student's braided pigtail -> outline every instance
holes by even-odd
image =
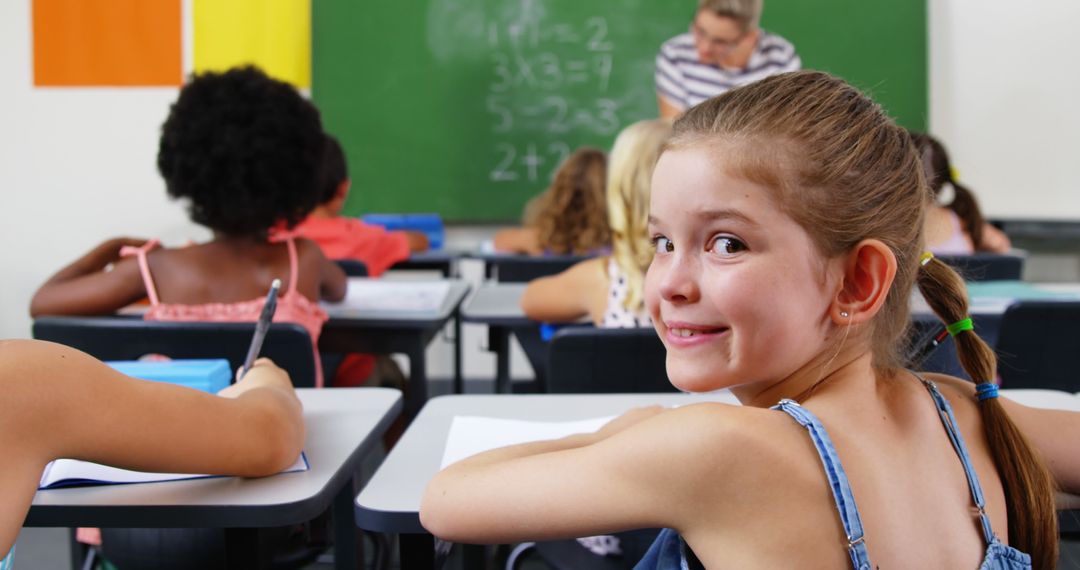
[[[1041,459],[1009,417],[997,398],[986,398],[978,403],[992,456],[1004,486],[1008,516],[1008,541],[1010,545],[1031,554],[1034,568],[1053,569],[1057,565],[1058,531],[1052,478]],[[947,324],[956,323],[968,318],[967,296],[963,280],[953,269],[943,262],[930,257],[926,259],[917,277],[918,288],[933,311]],[[993,382],[996,376],[996,358],[991,348],[970,328],[963,328],[954,335],[958,357],[965,371],[976,383]]]

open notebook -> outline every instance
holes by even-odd
[[[50,489],[77,486],[120,484],[155,482],[220,477],[220,475],[190,474],[143,472],[122,469],[84,461],[69,459],[59,459],[51,462],[46,466],[39,483],[39,489]],[[294,463],[279,473],[286,473],[306,471],[310,468],[305,454],[301,453]]]

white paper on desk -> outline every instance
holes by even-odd
[[[451,424],[441,466],[443,468],[462,459],[489,450],[522,443],[556,439],[579,433],[593,433],[617,416],[609,416],[564,422],[533,421],[473,416],[455,416]]]
[[[60,488],[74,486],[120,484],[155,482],[220,477],[216,475],[144,472],[122,469],[90,462],[71,459],[59,459],[51,462],[46,466],[39,483],[39,489]],[[287,473],[305,471],[311,469],[303,451],[293,464],[279,473]]]
[[[358,278],[353,278],[348,281],[347,293],[341,305],[349,309],[393,311],[437,311],[450,291],[450,283],[443,281],[408,282],[398,281],[387,281]]]

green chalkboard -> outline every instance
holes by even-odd
[[[657,116],[652,67],[660,43],[688,28],[696,0],[347,0],[313,1],[313,98],[322,111],[326,129],[340,138],[348,156],[353,185],[347,212],[437,212],[450,221],[508,221],[517,219],[526,200],[547,186],[553,169],[573,149],[584,144],[608,149],[619,129],[636,120]],[[865,2],[861,0],[768,0],[762,26],[792,40],[807,66],[832,71],[870,90],[907,126],[923,127],[926,113],[925,8],[921,1]]]

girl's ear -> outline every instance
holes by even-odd
[[[875,239],[867,239],[856,245],[844,261],[843,281],[830,310],[832,320],[838,325],[859,324],[869,321],[880,309],[884,303],[895,277],[897,266],[897,261],[891,249],[882,242]]]

